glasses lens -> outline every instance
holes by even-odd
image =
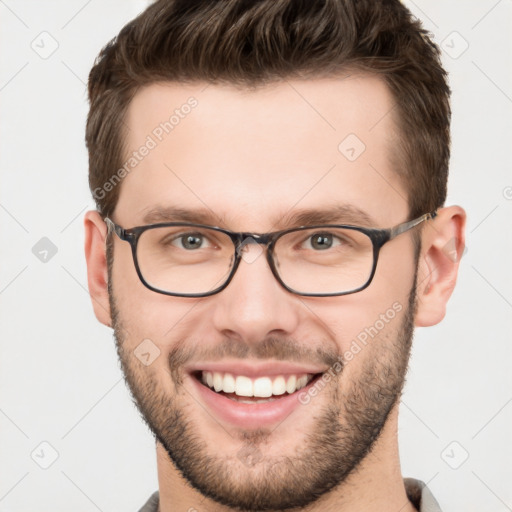
[[[140,271],[146,282],[153,287],[162,291],[179,294],[200,294],[207,293],[221,286],[227,279],[234,261],[234,247],[230,237],[220,231],[192,226],[175,226],[148,229],[141,234],[137,247],[137,258]]]
[[[323,228],[316,228],[288,232],[277,240],[274,250],[274,258],[277,271],[283,282],[291,289],[299,293],[310,294],[335,294],[353,291],[365,285],[369,280],[373,265],[373,245],[371,239],[362,232],[352,229],[327,227]]]

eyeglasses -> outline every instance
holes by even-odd
[[[288,291],[301,296],[322,297],[346,295],[360,291],[369,286],[375,274],[380,248],[389,241],[429,219],[433,219],[438,215],[435,211],[388,229],[376,229],[346,225],[327,225],[305,226],[263,234],[246,232],[233,232],[217,227],[191,223],[177,222],[154,224],[125,229],[115,223],[110,218],[105,218],[109,234],[113,231],[122,240],[130,243],[136,271],[142,283],[149,289],[166,295],[185,297],[203,297],[215,294],[226,288],[232,279],[243,257],[243,250],[246,245],[254,243],[266,246],[266,257],[271,270],[278,282]]]

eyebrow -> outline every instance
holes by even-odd
[[[335,224],[340,223],[366,227],[377,227],[377,222],[371,215],[356,206],[348,204],[337,204],[330,206],[325,206],[321,208],[296,209],[279,215],[273,219],[272,225],[277,226],[279,230],[289,227],[294,227],[325,224]],[[226,219],[207,208],[192,209],[174,206],[158,206],[150,209],[144,214],[143,223],[150,224],[170,222],[185,222],[216,226],[228,229]]]

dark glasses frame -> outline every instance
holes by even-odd
[[[255,243],[263,245],[267,248],[266,255],[269,266],[276,280],[288,291],[297,295],[311,297],[325,297],[346,295],[358,292],[368,287],[372,281],[375,274],[380,250],[385,244],[399,235],[408,231],[425,221],[437,217],[437,211],[433,211],[417,218],[386,229],[369,228],[350,225],[339,225],[327,224],[308,226],[303,226],[267,233],[233,232],[219,227],[193,223],[179,222],[159,223],[133,227],[128,229],[122,227],[107,217],[104,219],[108,229],[107,236],[113,231],[121,240],[130,243],[135,268],[141,282],[149,289],[155,292],[170,296],[187,297],[206,297],[218,293],[227,287],[233,278],[242,258],[241,251],[247,243]],[[299,292],[287,286],[280,277],[276,268],[273,255],[273,250],[278,239],[288,233],[318,228],[342,228],[361,232],[370,238],[373,246],[373,263],[371,272],[367,281],[361,287],[351,290],[342,292],[321,294],[317,293],[305,293]],[[148,230],[164,227],[174,227],[182,226],[211,229],[228,235],[234,246],[234,255],[235,259],[231,270],[223,284],[208,292],[202,293],[187,294],[171,292],[154,287],[146,281],[140,269],[137,256],[137,245],[141,235]]]

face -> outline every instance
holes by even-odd
[[[369,288],[351,295],[331,297],[304,297],[287,292],[275,279],[259,246],[250,243],[231,283],[218,294],[201,298],[171,297],[151,291],[142,284],[136,273],[129,244],[114,236],[109,273],[110,306],[119,355],[128,384],[143,417],[177,469],[193,487],[219,503],[248,510],[282,509],[306,505],[345,481],[355,468],[365,463],[399,397],[406,370],[414,322],[416,267],[413,239],[409,231],[383,246],[374,278]],[[377,78],[353,75],[344,78],[281,82],[251,91],[216,85],[151,85],[138,92],[128,110],[127,159],[137,151],[137,163],[123,180],[113,220],[126,228],[157,222],[193,219],[173,216],[168,208],[204,211],[197,221],[236,231],[262,233],[293,227],[288,220],[300,210],[318,211],[346,205],[344,216],[333,215],[329,222],[385,228],[408,220],[407,192],[392,165],[396,137],[391,110],[394,103],[385,85]],[[284,380],[290,391],[269,398],[239,397],[229,389],[231,381],[225,374],[233,375],[239,394],[244,384],[265,387],[270,382],[277,391]],[[207,372],[229,392],[210,389]],[[145,365],[137,356],[143,347],[148,354]],[[177,109],[171,128],[164,124]]]

